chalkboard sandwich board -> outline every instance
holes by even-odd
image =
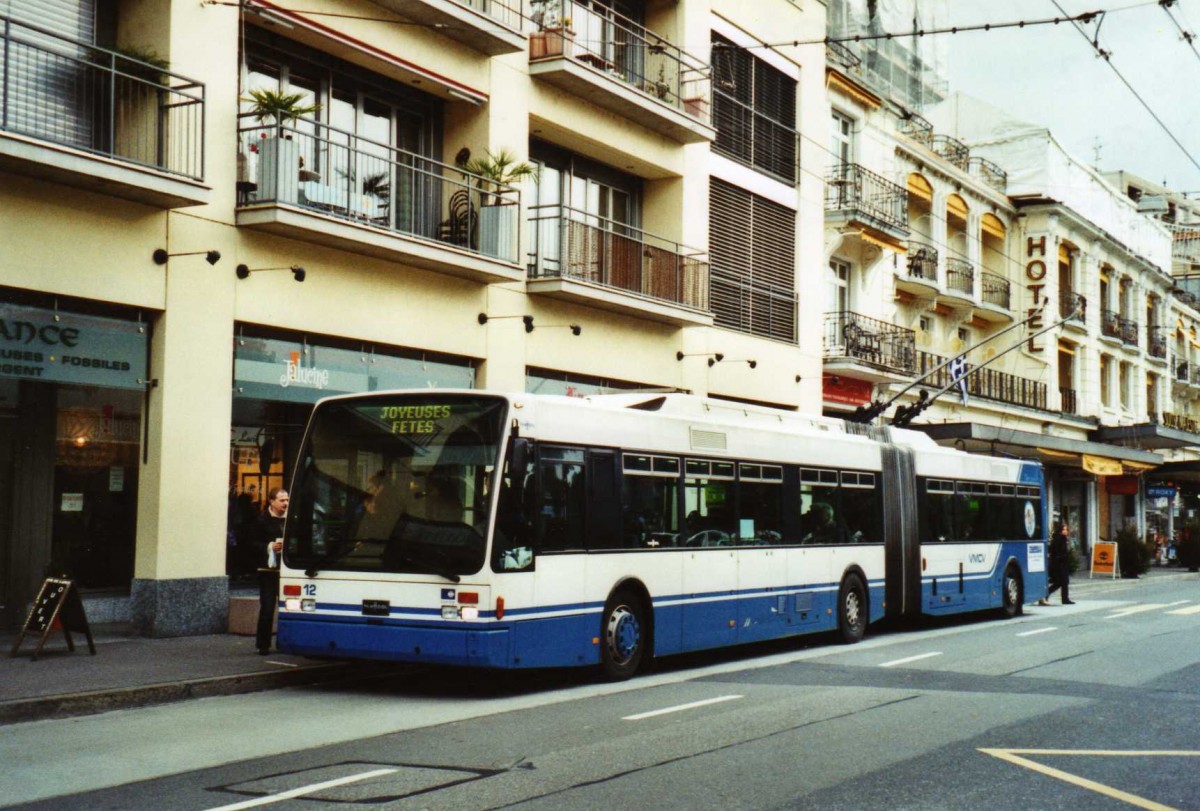
[[[65,636],[69,652],[76,649],[71,636],[72,631],[85,634],[91,656],[96,654],[94,642],[78,590],[71,579],[50,577],[44,580],[10,653],[14,658],[26,636],[38,635],[39,640],[31,658],[36,661],[51,633],[57,628],[61,628]]]

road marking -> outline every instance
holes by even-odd
[[[1121,618],[1144,612],[1158,610],[1166,607],[1166,604],[1143,604],[1123,609],[1104,618],[1107,619]]]
[[[1192,615],[1200,613],[1200,605],[1197,605],[1186,608],[1166,612],[1167,614],[1185,616]]]
[[[621,720],[634,721],[686,710],[742,698],[742,695],[727,695],[656,710],[624,717]]]
[[[878,665],[883,668],[891,667],[942,655],[940,651],[923,654],[909,657],[891,661]]]
[[[1044,750],[1022,749],[981,749],[979,751],[997,758],[1096,792],[1104,795],[1150,811],[1175,811],[1173,807],[1164,805],[1097,782],[1032,761],[1018,755],[1133,757],[1200,757],[1200,751],[1131,751],[1109,750]]]
[[[1183,605],[1188,604],[1193,601],[1185,599],[1183,600],[1178,600],[1168,604],[1166,604],[1166,607],[1170,607],[1178,605]]]
[[[298,664],[271,660],[267,660],[267,664],[279,666],[295,668],[301,666]]]
[[[1057,627],[1052,626],[1050,627],[1045,627],[1029,631],[1019,633],[1015,636],[1022,637],[1026,637],[1053,631],[1057,630]]]
[[[317,792],[322,790],[365,780],[397,772],[399,769],[387,768],[367,772],[309,785],[275,794],[210,809],[207,811],[236,811],[271,804]]]

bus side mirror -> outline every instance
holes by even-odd
[[[510,437],[507,455],[509,476],[515,487],[524,482],[528,470],[530,445],[529,440],[521,437]]]

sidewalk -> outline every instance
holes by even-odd
[[[256,655],[253,638],[228,634],[157,639],[132,636],[124,626],[97,626],[92,629],[98,653],[90,655],[82,635],[72,634],[77,650],[69,653],[61,631],[50,635],[37,662],[30,660],[38,640],[27,636],[16,659],[8,656],[17,634],[0,634],[0,725],[102,712],[201,697],[235,694],[379,675],[408,667],[376,663],[322,662],[282,654]],[[1173,577],[1200,580],[1200,575],[1175,567],[1154,567],[1139,579],[1088,578],[1086,570],[1076,573],[1071,580],[1071,593],[1084,600],[1114,586],[1134,586],[1154,578]]]

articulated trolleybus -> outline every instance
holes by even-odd
[[[655,656],[832,630],[848,643],[861,639],[869,623],[886,618],[995,609],[1010,616],[1020,612],[1026,595],[1043,595],[1046,584],[1043,473],[1036,463],[967,454],[939,446],[923,434],[675,394],[615,394],[581,398],[472,391],[421,390],[334,397],[319,402],[309,423],[291,494],[282,569],[278,648],[296,654],[507,668],[600,665],[610,678],[628,678]]]

